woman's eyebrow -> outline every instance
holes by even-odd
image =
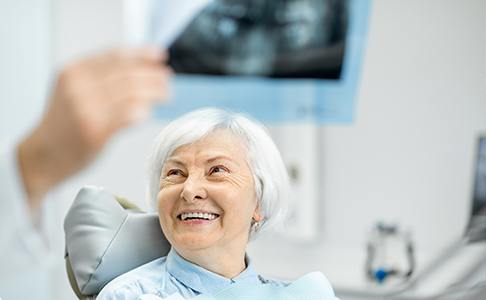
[[[169,164],[176,164],[174,165],[184,166],[184,163],[180,160],[176,158],[170,158],[164,163],[164,167],[165,166]]]
[[[231,157],[224,155],[218,155],[214,156],[211,156],[205,160],[209,163],[219,160],[226,160],[232,162],[233,162],[233,159]]]

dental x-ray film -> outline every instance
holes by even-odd
[[[169,63],[176,72],[172,87],[172,101],[154,109],[153,117],[163,120],[172,118],[201,107],[214,106],[245,113],[262,121],[274,124],[294,122],[315,122],[321,124],[339,123],[343,124],[353,122],[355,109],[355,97],[359,83],[365,48],[371,0],[139,0],[126,0],[125,37],[130,45],[149,44],[169,52]]]
[[[346,45],[346,37],[348,26],[348,0],[213,0],[171,1],[153,0],[150,16],[151,20],[151,39],[159,42],[169,48],[169,64],[178,73],[209,75],[245,75],[278,78],[301,78],[340,79]]]

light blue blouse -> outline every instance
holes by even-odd
[[[279,281],[266,279],[256,273],[249,259],[247,258],[247,268],[235,278],[229,279],[209,271],[182,258],[175,250],[171,249],[168,255],[148,263],[118,277],[105,286],[96,299],[101,300],[133,300],[165,298],[169,298],[178,294],[185,299],[195,298],[200,299],[230,299],[223,295],[239,294],[243,291],[251,290],[252,299],[268,299],[268,297],[260,298],[259,293],[274,295],[276,291],[286,290],[287,286],[301,294],[307,287],[309,280],[302,281],[303,285],[299,284],[295,285]],[[335,299],[332,289],[323,275],[319,273],[324,279],[327,290],[321,299]],[[320,277],[316,285],[320,287],[322,282]]]

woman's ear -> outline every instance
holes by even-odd
[[[260,212],[260,207],[259,203],[258,203],[253,214],[252,219],[257,222],[259,222],[263,220],[263,217]]]

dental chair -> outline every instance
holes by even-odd
[[[170,249],[170,245],[162,233],[156,213],[149,213],[143,212],[137,207],[123,198],[117,197],[102,188],[91,186],[86,186],[79,191],[65,219],[64,225],[66,246],[65,251],[66,268],[71,286],[79,299],[94,299],[104,286],[114,278],[120,275],[157,258],[167,255]]]

